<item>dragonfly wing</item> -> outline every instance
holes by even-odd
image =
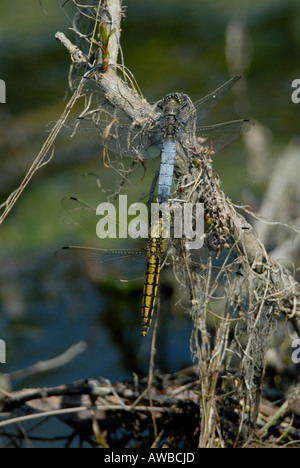
[[[241,77],[238,75],[232,78],[210,94],[193,103],[196,109],[197,113],[197,122],[200,122],[213,108],[227,93]]]
[[[121,125],[115,117],[111,116],[105,116],[102,109],[88,116],[77,118],[73,124],[73,128],[82,132],[89,138],[91,138],[102,147],[111,151],[119,155],[119,157],[127,157],[141,159],[153,159],[158,157],[160,153],[162,142],[162,138],[160,129],[151,130],[150,124],[148,129],[135,126],[129,126]]]
[[[248,132],[254,124],[254,122],[248,119],[243,120],[238,120],[205,127],[205,126],[197,128],[197,135],[201,137],[206,139],[207,145],[208,147],[212,141],[213,150],[216,152],[218,151],[229,143],[233,141],[241,134]]]
[[[84,88],[90,103],[89,109],[71,123],[73,133],[78,131],[84,134],[90,139],[96,141],[99,145],[116,153],[120,156],[144,159],[150,159],[159,157],[162,140],[160,126],[156,125],[150,118],[146,121],[144,126],[134,125],[122,110],[113,105],[106,97],[95,80],[87,78]]]
[[[112,249],[97,249],[89,247],[75,246],[69,246],[57,250],[54,255],[58,260],[72,267],[80,266],[89,274],[94,278],[101,278],[125,281],[134,281],[145,277],[147,258],[144,251],[138,249],[134,250]]]
[[[94,276],[123,279],[136,279],[145,276],[147,257],[145,249],[145,241],[140,248],[136,248],[138,242],[139,244],[141,239],[127,240],[122,238],[122,249],[100,248],[72,246],[58,250],[55,256],[65,263],[72,264],[79,264]],[[96,209],[81,200],[74,197],[64,197],[61,202],[64,209],[74,225],[82,227],[92,234],[95,239],[99,242],[96,230],[97,224],[100,218],[96,213]],[[107,219],[116,226],[116,231],[122,229],[123,234],[125,227],[116,222],[116,219]],[[110,246],[112,241],[109,239]],[[132,248],[133,243],[135,248]]]
[[[126,249],[130,249],[134,242],[136,248],[137,243],[144,242],[142,238],[136,237],[136,233],[130,222],[126,226],[126,218],[123,224],[117,220],[117,214],[116,210],[109,215],[97,215],[96,209],[76,197],[64,197],[61,201],[62,206],[68,215],[67,220],[68,224],[72,224],[76,226],[81,226],[98,240],[104,241],[106,239],[122,239],[122,244],[126,245]],[[101,219],[105,219],[106,228],[102,223],[101,226],[101,232],[103,232],[103,237],[97,235],[97,225]],[[148,232],[148,220],[145,216],[144,223],[145,223],[144,230]],[[110,228],[112,233],[111,237],[108,236]],[[115,206],[111,205],[113,211]],[[139,225],[143,221],[139,220]],[[104,233],[106,236],[104,239]]]
[[[61,205],[68,215],[68,219],[67,220],[69,224],[73,224],[84,228],[90,233],[96,237],[96,226],[99,218],[97,218],[95,209],[86,203],[74,197],[64,197],[61,201]]]

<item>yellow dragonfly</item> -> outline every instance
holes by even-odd
[[[101,277],[130,281],[145,279],[143,288],[141,313],[142,319],[142,336],[145,337],[151,325],[157,297],[161,269],[167,258],[168,247],[160,217],[150,231],[148,239],[142,241],[142,245],[137,247],[138,240],[132,238],[131,242],[122,240],[122,248],[103,248],[72,245],[57,250],[55,256],[65,263],[70,263],[74,261],[79,264],[95,278]],[[71,218],[73,224],[82,226],[95,237],[99,245],[99,239],[96,235],[96,227],[99,220],[96,209],[81,200],[74,197],[64,197],[60,203]],[[218,277],[223,270],[227,280],[229,274],[240,274],[238,270],[232,269],[231,264],[221,268],[215,266],[210,274],[212,282]],[[193,270],[201,271],[201,276],[208,267],[198,258],[192,264]],[[196,251],[194,257],[201,256]],[[102,244],[106,241],[101,239]],[[130,237],[130,227],[128,233]]]
[[[143,241],[142,247],[138,248],[131,248],[131,243],[128,248],[116,249],[109,249],[79,246],[74,245],[61,248],[56,252],[55,256],[64,262],[68,263],[74,259],[86,268],[93,275],[97,277],[118,278],[122,281],[130,281],[142,279],[142,274],[145,279],[142,298],[142,336],[146,336],[147,332],[151,325],[156,302],[161,267],[166,243],[166,239],[161,235],[162,231],[161,223],[159,221],[151,232],[147,241]],[[64,197],[61,202],[62,206],[75,223],[85,228],[89,231],[96,237],[96,227],[99,220],[95,209],[81,200],[74,197]],[[128,242],[121,241],[127,246]],[[98,236],[96,241],[100,242]],[[134,245],[137,245],[136,239]],[[128,229],[130,236],[130,229]]]

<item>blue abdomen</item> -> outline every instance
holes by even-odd
[[[158,187],[158,203],[166,203],[170,194],[173,176],[174,168],[174,163],[176,152],[176,144],[175,140],[168,140],[163,142],[162,150],[161,155],[161,161],[159,174]]]

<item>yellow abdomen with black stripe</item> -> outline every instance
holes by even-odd
[[[146,276],[143,292],[142,307],[142,336],[146,336],[148,330],[151,324],[155,305],[156,301],[159,279],[161,263],[161,259],[165,246],[166,240],[161,237],[153,238],[155,237],[150,237],[148,247],[148,256]]]

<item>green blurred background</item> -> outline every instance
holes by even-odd
[[[205,124],[216,123],[241,117],[253,117],[265,137],[262,148],[249,151],[249,142],[240,139],[215,156],[215,168],[221,179],[223,190],[238,204],[248,203],[257,211],[267,188],[272,169],[291,139],[299,136],[300,105],[291,102],[291,82],[300,76],[300,4],[298,0],[219,0],[214,2],[202,0],[127,0],[121,40],[125,63],[134,75],[146,99],[153,102],[173,91],[184,91],[194,100],[212,91],[236,73],[243,73],[243,82],[236,93],[225,98],[209,116]],[[140,286],[129,293],[121,289],[95,285],[79,272],[68,278],[53,259],[53,252],[62,245],[73,243],[81,235],[65,224],[60,201],[63,196],[74,195],[93,203],[100,197],[94,178],[81,177],[86,172],[97,173],[108,189],[114,184],[114,173],[101,165],[99,149],[83,139],[71,141],[63,135],[56,140],[54,157],[49,164],[37,172],[0,229],[0,292],[1,296],[0,337],[7,341],[7,365],[1,365],[0,372],[11,372],[43,359],[52,358],[80,340],[88,341],[88,350],[62,369],[13,382],[17,386],[37,384],[51,385],[84,377],[103,375],[110,378],[122,378],[134,371],[143,376],[147,371],[149,340],[142,342],[140,335]],[[66,50],[54,37],[55,31],[62,31],[73,41],[69,20],[56,0],[13,0],[1,3],[0,30],[0,76],[7,84],[7,103],[0,105],[0,196],[1,203],[19,185],[47,136],[49,125],[58,119],[64,108],[70,59]],[[190,363],[189,342],[190,322],[182,313],[171,314],[170,292],[166,290],[162,295],[162,325],[158,335],[158,366],[164,370],[175,370]],[[132,200],[139,198],[150,184],[153,174],[152,168],[141,185],[139,177],[130,189]]]

